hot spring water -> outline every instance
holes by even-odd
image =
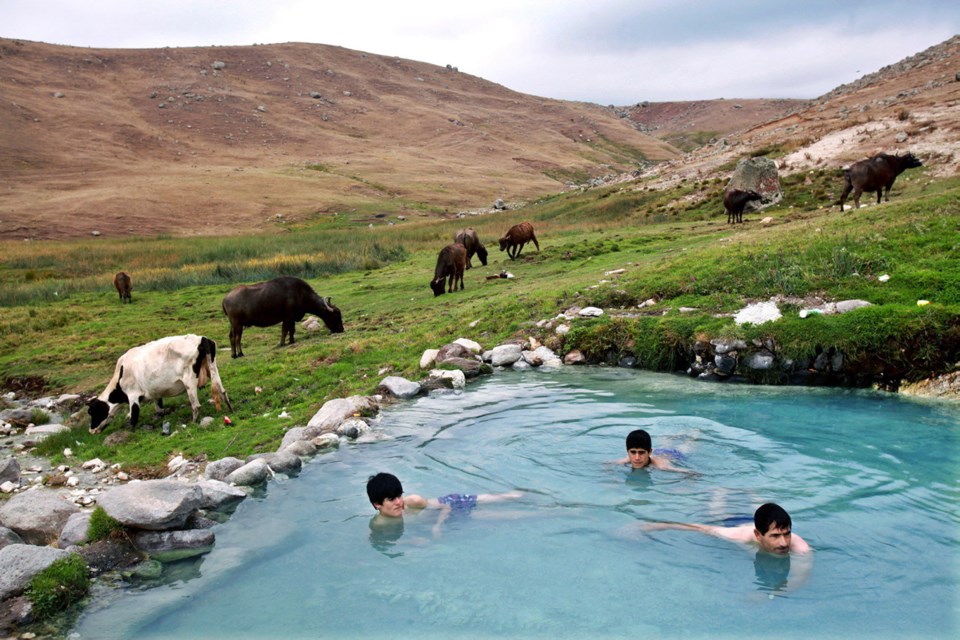
[[[684,378],[618,369],[565,370],[500,374],[473,385],[465,393],[434,395],[388,409],[378,427],[389,440],[350,444],[312,459],[299,478],[269,484],[267,499],[248,499],[217,531],[216,549],[204,558],[172,568],[172,583],[149,589],[123,588],[89,609],[73,631],[82,638],[590,637],[956,637],[958,633],[958,461],[960,457],[960,411],[956,407],[910,401],[878,392],[697,383]],[[779,503],[791,513],[794,531],[814,546],[812,573],[802,582],[797,565],[692,531],[642,531],[642,524],[661,520],[714,523],[751,513],[766,500]],[[525,492],[522,500],[479,506],[469,514],[453,514],[435,533],[436,511],[407,515],[401,528],[371,531],[373,511],[365,495],[366,477],[381,470],[397,474],[407,492],[433,497],[448,493]],[[697,474],[627,469],[607,463],[624,456],[624,436],[636,427],[650,431],[656,448],[677,449],[685,457],[675,464]]]

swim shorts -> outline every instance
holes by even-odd
[[[680,461],[687,461],[687,455],[680,451],[676,449],[668,448],[657,448],[652,452],[656,455],[667,456],[675,460]]]
[[[454,493],[437,498],[441,504],[447,505],[456,510],[469,510],[475,507],[477,503],[477,496]]]

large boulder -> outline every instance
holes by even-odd
[[[90,520],[92,515],[92,511],[82,511],[71,515],[67,521],[61,532],[57,546],[61,549],[66,549],[71,546],[85,544],[87,540]]]
[[[25,544],[22,538],[13,531],[6,527],[0,526],[0,549],[1,549],[12,544]]]
[[[247,497],[247,493],[227,483],[218,480],[208,479],[197,480],[197,485],[201,491],[201,502],[199,508],[207,510],[220,511],[226,509],[243,500]]]
[[[317,448],[310,440],[297,440],[281,446],[281,447],[278,451],[291,453],[300,457],[301,458],[308,458],[316,454]]]
[[[494,366],[510,366],[522,358],[522,349],[520,345],[516,344],[505,344],[496,346],[491,352],[490,364]]]
[[[215,533],[209,529],[192,529],[190,530],[164,531],[143,531],[135,534],[131,537],[135,547],[152,558],[164,562],[170,562],[207,553],[212,549],[215,542]]]
[[[349,417],[370,416],[375,415],[379,409],[379,405],[373,398],[365,396],[352,396],[347,398],[340,398],[327,401],[308,423],[305,432],[305,439],[312,439],[321,434],[335,431],[340,424]]]
[[[204,478],[214,480],[223,480],[231,473],[245,464],[244,461],[234,457],[227,457],[208,463],[204,470]]]
[[[17,494],[0,507],[0,524],[16,532],[27,544],[46,545],[56,541],[70,516],[80,510],[76,505],[64,499],[54,492],[40,489],[35,489]]]
[[[0,602],[20,593],[27,587],[34,576],[48,567],[55,561],[68,555],[65,551],[46,546],[38,546],[27,544],[15,544],[0,549]]]
[[[300,441],[309,440],[308,436],[306,434],[306,427],[295,426],[297,427],[292,427],[285,432],[278,450],[283,450],[292,444]]]
[[[458,370],[443,370],[435,369],[430,371],[430,377],[436,379],[445,381],[449,381],[453,389],[462,389],[465,387],[466,377],[462,371]]]
[[[421,390],[420,384],[398,376],[388,376],[381,381],[377,391],[402,399],[409,399],[418,395]]]
[[[271,471],[267,462],[262,459],[254,459],[233,471],[223,481],[235,485],[251,487],[260,485],[267,481],[271,475]]]
[[[474,356],[474,352],[467,347],[457,343],[451,343],[441,347],[435,359],[436,363],[441,363],[454,358],[471,358]]]
[[[480,376],[483,363],[473,358],[449,357],[442,362],[447,367],[454,367],[463,373],[466,378],[472,378]],[[492,371],[488,365],[485,369]]]
[[[202,490],[196,485],[178,481],[166,480],[147,480],[113,487],[99,497],[98,502],[107,514],[125,526],[139,529],[156,530],[177,529],[183,527],[187,520],[202,505]]]
[[[343,421],[337,428],[335,433],[340,436],[356,439],[371,430],[367,422],[359,418],[355,418],[351,417]]]
[[[744,158],[740,160],[726,189],[756,190],[763,197],[760,202],[748,202],[745,210],[759,210],[781,201],[783,197],[776,162],[768,158],[762,157]]]
[[[458,344],[470,350],[473,354],[477,354],[481,353],[482,349],[481,345],[475,341],[465,338],[459,338],[453,342],[454,344]]]
[[[274,473],[281,473],[290,476],[294,476],[300,473],[302,466],[302,461],[299,456],[290,452],[280,451],[260,454],[254,454],[246,458],[248,462],[258,459],[263,459]]]
[[[20,480],[21,470],[19,463],[16,458],[11,456],[0,460],[0,483],[9,481],[18,484]]]

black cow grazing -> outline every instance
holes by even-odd
[[[243,357],[241,339],[244,328],[249,326],[266,327],[282,323],[280,346],[284,345],[288,334],[290,345],[294,343],[295,323],[301,320],[308,313],[318,316],[332,333],[342,333],[344,329],[340,310],[332,304],[329,297],[323,299],[302,279],[289,276],[282,276],[272,280],[251,285],[241,285],[233,289],[223,298],[222,307],[230,322],[230,337],[232,358]]]
[[[460,290],[464,289],[463,277],[467,262],[467,250],[462,244],[454,243],[443,248],[439,254],[435,270],[435,275],[430,285],[435,297],[443,294],[446,284],[448,293],[453,293],[459,280]]]
[[[466,269],[472,269],[471,260],[474,255],[478,256],[483,266],[487,266],[487,251],[479,239],[475,230],[471,228],[458,230],[454,238],[454,242],[461,244],[467,249]]]
[[[910,152],[902,156],[898,155],[878,154],[868,159],[857,162],[844,171],[845,186],[839,200],[841,212],[848,195],[852,192],[855,208],[859,208],[861,193],[877,191],[877,204],[880,204],[882,190],[885,201],[889,201],[889,192],[897,176],[907,169],[921,167],[923,163]]]
[[[724,193],[723,203],[727,213],[727,224],[742,223],[743,212],[748,202],[761,200],[762,196],[757,192],[753,190],[730,189]]]
[[[526,242],[532,241],[539,252],[539,245],[530,222],[522,222],[510,228],[506,234],[499,241],[500,251],[506,250],[509,256],[512,260],[518,258]]]
[[[132,281],[130,275],[122,271],[116,274],[114,278],[113,283],[119,295],[121,303],[128,302],[126,303],[132,302],[131,292],[132,290]]]

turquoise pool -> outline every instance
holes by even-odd
[[[352,444],[311,460],[299,478],[269,484],[267,499],[246,500],[227,524],[218,527],[216,549],[200,561],[179,567],[183,577],[161,587],[122,589],[89,609],[73,631],[81,638],[427,638],[876,637],[953,638],[960,634],[958,603],[960,408],[867,391],[722,385],[620,369],[567,369],[498,374],[460,393],[426,397],[388,409],[378,427],[389,440]],[[797,585],[797,569],[719,539],[684,531],[642,532],[642,524],[662,520],[714,523],[751,512],[765,500],[779,503],[793,515],[794,529],[816,549],[809,579]],[[402,530],[373,533],[368,525],[374,512],[364,493],[366,478],[379,470],[399,475],[407,492],[433,497],[452,492],[525,492],[521,501],[479,506],[471,514],[449,518],[435,536],[433,512],[407,518]],[[625,433],[637,427],[650,431],[655,448],[678,449],[686,458],[676,464],[697,475],[642,470],[634,472],[605,463],[623,456]]]

